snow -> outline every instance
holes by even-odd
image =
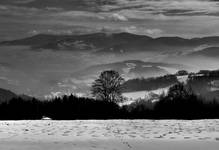
[[[212,87],[211,86],[210,91],[215,92],[215,91],[219,91],[219,88],[216,88]]]
[[[145,100],[151,99],[151,95],[156,94],[156,95],[160,95],[164,93],[165,94],[168,92],[169,88],[170,87],[165,87],[167,88],[162,88],[155,90],[147,91],[143,91],[131,92],[123,93],[123,96],[129,99],[130,100],[146,99]]]
[[[188,79],[188,75],[185,75],[181,76],[177,76],[178,81],[182,83],[185,83],[186,84]]]
[[[133,63],[126,63],[126,66],[128,66],[122,69],[124,73],[128,74],[132,68],[133,70],[137,65]]]
[[[134,63],[126,63],[127,67],[131,69],[134,69],[137,65]]]
[[[123,96],[129,100],[123,104],[129,104],[135,101],[140,99],[149,100],[153,100],[153,98],[154,98],[155,102],[156,101],[158,97],[162,94],[167,94],[170,87],[170,86],[163,88],[160,88],[156,90],[147,91],[143,91],[129,92],[123,93]],[[177,76],[177,78],[179,82],[184,83],[186,84],[188,79],[188,75],[183,75],[185,76]],[[156,96],[154,97],[152,96]]]
[[[50,150],[57,150],[62,149],[69,150],[74,149],[78,150],[80,149],[85,150],[89,149],[98,150],[108,149],[109,150],[125,150],[129,149],[138,150],[151,149],[162,150],[177,149],[184,150],[182,149],[193,150],[217,150],[219,145],[219,120],[193,120],[189,121],[183,120],[90,120],[60,121],[45,120],[41,121],[27,121],[0,121],[0,150],[7,150],[11,149],[22,150],[27,150],[31,149],[40,150],[45,149]]]
[[[164,69],[165,70],[171,74],[175,74],[178,70],[179,69],[169,67],[159,66],[157,66],[161,69]]]
[[[41,120],[53,120],[51,118],[44,116],[43,116]]]
[[[151,65],[142,65],[143,68],[150,68],[154,66]]]
[[[196,74],[195,76],[199,77],[204,76],[204,74]]]
[[[215,80],[211,82],[210,83],[211,86],[210,91],[219,91],[219,80]]]
[[[210,83],[210,84],[215,87],[219,87],[219,80],[215,80]]]

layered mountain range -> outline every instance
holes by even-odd
[[[8,90],[7,90],[0,88],[0,103],[7,101],[8,101],[13,98],[17,97],[18,96],[14,93]]]
[[[102,33],[94,33],[96,34],[80,35],[51,35],[41,34],[31,37],[23,39],[11,41],[5,41],[0,43],[0,45],[12,45],[29,46],[33,49],[45,49],[56,50],[85,51],[92,51],[96,53],[113,53],[115,54],[143,52],[153,51],[164,52],[179,52],[183,51],[185,52],[195,50],[193,51],[205,50],[203,51],[215,52],[219,45],[219,37],[215,36],[213,37],[209,37],[186,39],[178,37],[166,37],[154,38],[147,36],[131,34],[132,33],[114,33],[110,34]]]
[[[3,87],[19,93],[26,93],[34,96],[41,97],[60,94],[71,93],[88,93],[92,81],[97,78],[101,71],[106,70],[117,70],[127,80],[135,78],[145,78],[163,76],[167,74],[173,74],[180,70],[187,70],[190,72],[196,72],[199,70],[213,70],[218,69],[219,63],[219,37],[215,36],[209,37],[195,38],[187,39],[179,37],[165,37],[153,38],[148,36],[131,34],[132,33],[97,33],[81,35],[55,35],[41,34],[26,38],[17,40],[0,42],[0,83]]]
[[[26,95],[23,94],[21,95],[16,94],[13,92],[12,91],[1,88],[0,89],[0,103],[4,102],[8,102],[10,100],[14,98],[20,97],[25,100],[31,100],[33,97]]]

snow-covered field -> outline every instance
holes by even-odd
[[[147,150],[145,149],[154,150],[185,150],[183,149],[192,150],[218,150],[219,146],[219,120],[197,120],[193,121],[173,120],[103,120],[95,121],[97,120],[83,121],[54,121],[46,120],[44,121],[0,121],[0,150],[54,150],[96,150],[125,150],[129,149],[138,150]]]

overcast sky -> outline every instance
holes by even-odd
[[[115,32],[119,32],[121,31],[147,35],[155,37],[162,36],[174,36],[191,37],[202,36],[219,35],[219,1],[215,0],[110,0],[112,1],[106,0],[0,0],[0,33],[1,37],[0,40],[20,38],[40,33],[63,33],[67,34],[76,33],[87,33],[100,31]]]

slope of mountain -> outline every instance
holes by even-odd
[[[1,63],[7,63],[13,67],[7,68],[0,68],[5,74],[4,76],[9,76],[13,82],[18,81],[21,83],[23,88],[16,87],[19,93],[25,93],[25,89],[30,89],[30,93],[26,94],[31,94],[35,91],[40,92],[36,94],[41,96],[51,92],[69,92],[81,93],[86,90],[87,92],[90,83],[104,70],[112,69],[117,71],[127,79],[137,78],[146,77],[144,78],[161,76],[185,69],[185,70],[194,71],[207,68],[214,69],[218,66],[218,61],[210,58],[207,60],[199,58],[195,59],[188,57],[180,57],[195,51],[201,53],[202,49],[208,47],[207,50],[212,49],[212,54],[206,51],[203,55],[217,56],[217,46],[219,43],[219,37],[211,37],[188,39],[177,37],[167,37],[153,38],[146,36],[138,35],[127,33],[115,33],[111,34],[101,33],[93,33],[95,34],[77,35],[50,35],[42,34],[19,40],[0,42],[1,49],[0,54]],[[13,89],[12,84],[10,85],[4,81],[8,89]],[[149,63],[152,61],[167,62],[167,63]],[[188,66],[168,64],[168,63],[178,64],[178,63],[187,65]],[[41,89],[34,90],[37,86]],[[28,48],[32,46],[32,50]],[[39,52],[34,50],[42,50]],[[18,49],[19,45],[22,47]],[[36,74],[33,76],[32,72]],[[215,67],[213,68],[213,62]]]
[[[126,44],[130,45],[130,43],[134,44],[135,45],[138,43],[142,43],[142,42],[152,38],[145,36],[140,36],[127,33],[110,34],[110,35],[103,33],[94,33],[96,34],[78,35],[51,35],[41,34],[31,37],[23,39],[18,40],[1,42],[0,45],[15,45],[30,46],[35,49],[40,48],[44,49],[63,50],[93,50],[97,51],[103,49],[103,50],[107,48],[111,49],[114,47],[123,47],[124,43],[126,46]]]
[[[179,82],[183,82],[185,84],[190,88],[191,87],[194,93],[206,99],[207,100],[219,99],[219,71],[217,70],[213,71],[209,71],[205,70],[207,71],[201,71],[195,74],[190,74],[186,79],[188,80],[182,80],[183,76],[169,75],[165,75],[167,76],[152,78],[144,79],[136,78],[138,79],[133,79],[126,81],[123,85],[123,92],[130,97],[132,96],[137,97],[136,94],[141,93],[141,98],[142,98],[142,94],[144,94],[143,96],[145,96],[147,92],[154,91],[158,90],[158,91],[164,88],[170,87],[170,86]]]
[[[8,90],[7,90],[0,88],[0,103],[7,101],[8,101],[13,98],[17,97],[18,96],[14,93]]]
[[[219,47],[209,47],[211,48],[207,48],[199,51],[194,52],[189,54],[188,56],[194,56],[192,57],[200,56],[215,57],[219,57]]]
[[[207,99],[215,99],[213,98],[219,99],[219,83],[218,85],[219,77],[219,70],[216,70],[212,71],[202,71],[194,75],[191,75],[189,76],[187,84],[193,89],[195,93]]]
[[[97,77],[99,74],[101,72],[105,70],[116,70],[126,78],[146,77],[151,77],[165,75],[169,73],[168,70],[164,69],[165,68],[170,68],[178,70],[184,68],[186,68],[186,66],[182,65],[174,64],[160,63],[146,62],[138,60],[128,60],[126,61],[118,62],[107,64],[102,64],[91,66],[87,68],[80,71],[74,73],[73,76],[81,77],[86,76],[93,76]]]
[[[219,37],[208,37],[200,38],[186,39],[178,37],[168,37],[152,38],[147,36],[131,34],[132,33],[114,33],[110,34],[102,33],[93,33],[95,34],[79,35],[51,35],[41,34],[31,37],[23,39],[18,40],[1,42],[0,45],[21,45],[30,46],[34,49],[40,48],[41,49],[64,50],[86,50],[93,51],[99,54],[106,53],[123,53],[145,51],[159,51],[166,52],[171,51],[178,52],[176,51],[190,50],[203,45],[217,46],[219,42]]]
[[[123,85],[123,92],[127,92],[144,91],[149,91],[156,90],[168,87],[177,83],[178,81],[177,77],[174,75],[165,75],[165,76],[150,78],[144,79],[146,78],[139,78],[133,79],[126,81]]]
[[[23,99],[24,100],[30,100],[34,98],[32,97],[24,94],[20,95],[16,94],[13,92],[12,91],[1,88],[0,89],[0,103],[9,101],[10,100],[13,98],[15,98],[19,97]]]
[[[155,90],[144,91],[128,92],[124,92],[122,95],[128,100],[123,104],[132,104],[130,103],[135,102],[139,100],[150,101],[152,102],[159,101],[160,96],[164,94],[165,96],[168,92],[170,87],[168,86],[169,87],[162,88]]]
[[[144,78],[162,76],[171,73],[167,70],[170,68],[172,70],[179,70],[183,68],[185,69],[186,67],[187,66],[175,64],[159,63],[146,62],[137,60],[126,60],[128,61],[114,62],[116,63],[105,64],[93,65],[81,70],[77,71],[73,73],[68,77],[66,79],[59,83],[59,86],[64,87],[69,86],[74,88],[74,92],[79,93],[86,93],[90,91],[90,84],[99,76],[102,71],[107,70],[114,70],[118,72],[127,80],[135,78]]]

